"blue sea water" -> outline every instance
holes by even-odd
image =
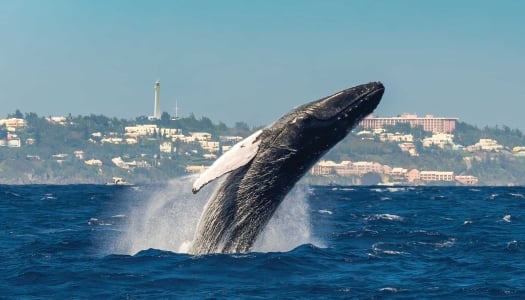
[[[219,254],[193,256],[185,253],[209,192],[194,198],[189,190],[191,183],[186,179],[179,179],[162,186],[138,186],[132,187],[85,185],[48,186],[44,185],[0,186],[0,298],[107,299],[196,299],[269,298],[288,299],[303,298],[338,299],[405,298],[428,299],[458,298],[487,299],[498,298],[525,299],[525,187],[323,187],[301,186],[289,195],[257,243],[252,253],[231,255]]]

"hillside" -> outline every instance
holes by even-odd
[[[100,115],[52,118],[41,117],[34,113],[23,114],[18,111],[6,118],[0,128],[0,183],[9,184],[47,183],[55,184],[76,183],[103,183],[111,181],[112,177],[122,177],[133,183],[145,183],[160,182],[179,176],[201,171],[236,142],[255,129],[242,122],[237,122],[233,128],[221,123],[214,123],[207,117],[197,119],[193,114],[186,118],[174,119],[165,112],[159,121],[141,117],[131,120],[112,118]],[[437,136],[418,128],[402,125],[388,127],[380,132],[370,132],[358,127],[344,140],[330,151],[323,159],[338,162],[367,162],[394,168],[452,172],[456,175],[477,176],[479,185],[525,185],[525,159],[520,147],[525,146],[525,138],[520,131],[508,128],[486,127],[481,129],[459,121],[452,136]],[[304,180],[313,183],[367,183],[362,174],[355,176],[340,176],[334,173],[330,176],[314,176],[310,174]],[[431,184],[456,184],[449,182],[434,182]]]

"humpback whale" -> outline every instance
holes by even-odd
[[[259,233],[263,230],[282,201],[298,180],[330,149],[346,136],[357,123],[375,109],[379,103],[384,92],[384,86],[379,82],[372,82],[343,90],[324,98],[297,107],[267,127],[254,133],[234,146],[220,157],[194,181],[192,192],[196,193],[205,185],[216,179],[221,180],[205,206],[195,233],[190,253],[195,254],[249,252]]]

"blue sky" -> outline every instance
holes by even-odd
[[[231,125],[238,120],[253,125],[265,125],[296,106],[351,86],[372,81],[382,81],[387,89],[376,114],[384,117],[395,116],[404,112],[452,117],[480,126],[504,125],[525,130],[525,1],[442,0],[436,1],[364,1],[261,0],[257,1],[148,1],[84,0],[16,1],[0,1],[0,118],[19,109],[23,112],[35,112],[40,115],[85,115],[93,113],[126,118],[153,114],[153,81],[161,79],[162,110],[174,114],[177,100],[181,117],[192,113]]]

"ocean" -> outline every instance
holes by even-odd
[[[257,241],[253,252],[233,255],[219,254],[193,256],[186,253],[202,209],[212,189],[208,187],[195,196],[191,194],[191,178],[179,178],[163,185],[135,186],[71,185],[0,185],[0,299],[304,299],[376,299],[380,298],[419,299],[467,298],[476,299],[525,299],[525,187],[393,187],[371,186],[331,187],[298,185],[287,197]]]

